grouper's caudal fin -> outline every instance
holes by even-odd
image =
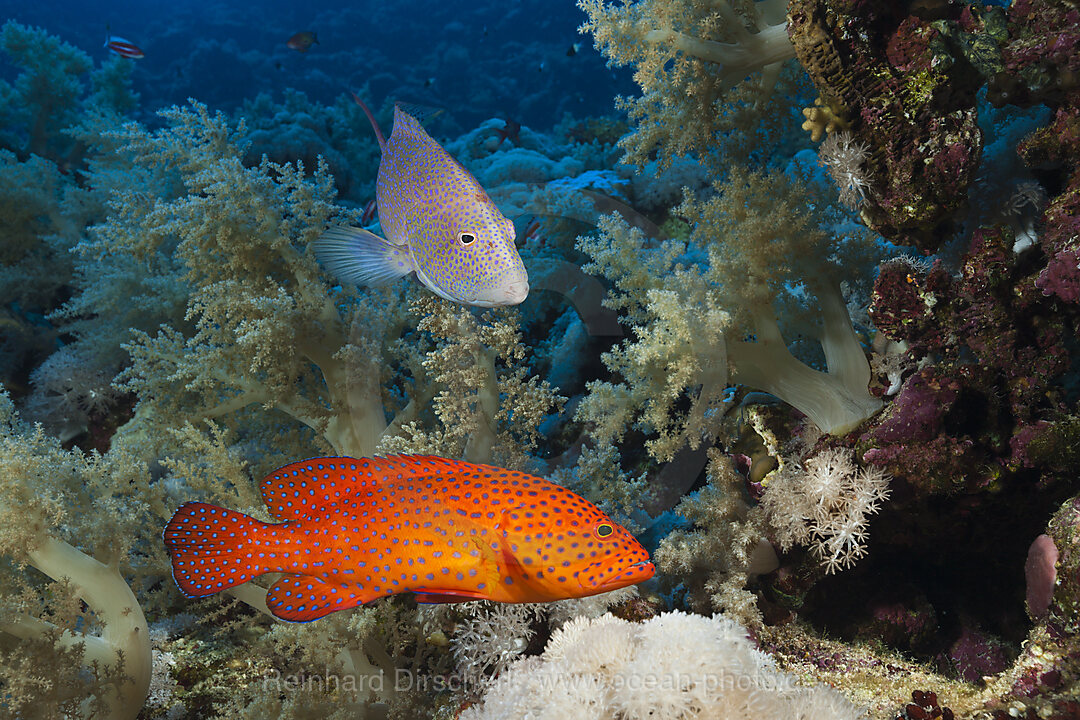
[[[276,526],[261,522],[244,514],[201,502],[190,502],[180,506],[164,529],[163,540],[172,561],[173,576],[179,588],[189,597],[204,597],[248,581],[260,574],[280,569],[276,551],[278,543]]]
[[[385,153],[386,149],[386,139],[371,111],[368,107],[359,97],[356,93],[351,93],[354,100],[361,108],[369,120],[373,128],[382,152]]]
[[[358,285],[380,286],[388,284],[412,272],[414,268],[411,256],[407,247],[395,245],[373,233],[358,227],[335,226],[329,229],[310,244],[316,257],[329,273],[340,280]]]

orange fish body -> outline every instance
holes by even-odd
[[[184,593],[195,598],[210,595],[270,572],[285,573],[270,589],[266,603],[276,617],[292,621],[308,621],[389,595],[412,591],[420,602],[454,602],[482,599],[504,602],[540,602],[591,595],[642,582],[655,573],[647,552],[632,535],[585,499],[544,479],[505,469],[429,456],[397,456],[367,459],[340,457],[317,458],[287,465],[266,477],[261,484],[262,496],[277,524],[261,522],[241,513],[194,501],[180,507],[166,526],[163,538],[172,560],[174,579]]]

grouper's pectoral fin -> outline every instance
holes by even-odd
[[[395,244],[362,228],[341,226],[330,228],[311,244],[317,258],[329,273],[341,281],[361,285],[377,286],[389,284],[413,271],[413,258],[407,246]]]
[[[267,606],[276,617],[293,622],[308,622],[325,616],[333,612],[358,606],[390,594],[373,588],[366,588],[356,583],[332,583],[316,577],[293,574],[288,574],[281,577],[270,589],[267,596]]]
[[[493,599],[502,593],[500,585],[504,580],[503,572],[505,563],[501,540],[487,541],[480,531],[490,532],[464,519],[455,519],[456,527],[464,527],[473,532],[462,544],[465,548],[454,554],[462,557],[450,560],[451,564],[441,572],[435,572],[427,577],[431,581],[420,587],[411,588],[418,603],[451,603]],[[441,559],[446,559],[446,554],[441,554]]]

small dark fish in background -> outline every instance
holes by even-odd
[[[543,238],[540,233],[541,223],[539,217],[534,217],[526,226],[523,230],[521,236],[523,242],[528,242],[532,241],[543,242]]]
[[[509,140],[515,145],[520,145],[520,141],[519,134],[521,127],[519,123],[513,120],[508,119],[504,121],[504,128],[494,130],[499,137],[499,141],[496,146],[497,149],[504,141]]]
[[[312,31],[303,31],[295,34],[289,38],[286,44],[289,48],[301,53],[306,53],[313,44],[319,44],[316,33]]]
[[[436,81],[436,78],[432,77],[428,77],[424,82],[424,86],[426,87],[430,87],[434,85]]]
[[[581,43],[573,43],[567,51],[566,54],[567,56],[572,57],[576,55],[580,51],[581,47]]]
[[[106,41],[104,47],[116,54],[129,59],[140,59],[144,57],[144,53],[142,49],[130,41],[120,37],[111,35],[107,35]]]

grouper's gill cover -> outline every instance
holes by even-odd
[[[266,573],[285,573],[270,589],[266,602],[275,616],[289,621],[308,621],[388,595],[412,591],[420,602],[453,602],[483,599],[505,602],[539,602],[592,595],[644,581],[655,573],[647,552],[632,535],[583,498],[547,480],[514,471],[431,456],[398,456],[366,459],[339,457],[318,458],[290,464],[270,474],[262,481],[262,494],[276,523],[264,523],[241,513],[195,501],[179,507],[162,535],[178,586],[188,597],[208,596]]]
[[[482,306],[514,305],[523,301],[529,292],[528,276],[514,243],[515,233],[512,221],[504,217],[474,177],[429,136],[413,115],[396,106],[393,135],[384,141],[369,110],[361,104],[379,135],[382,152],[376,191],[379,217],[385,240],[361,228],[333,227],[313,244],[317,257],[338,278],[360,284],[382,284],[414,271],[427,287],[444,298],[460,303]]]

